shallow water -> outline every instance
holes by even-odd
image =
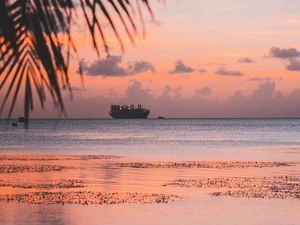
[[[102,192],[128,192],[174,194],[182,196],[185,198],[166,204],[132,204],[110,205],[90,205],[86,206],[69,204],[41,205],[18,203],[12,203],[0,202],[0,224],[9,224],[13,225],[30,224],[37,225],[54,224],[75,225],[110,224],[114,225],[151,224],[207,224],[228,225],[235,224],[248,225],[299,224],[300,218],[298,211],[300,210],[300,199],[252,199],[245,198],[239,199],[228,197],[213,197],[209,195],[214,189],[185,188],[168,186],[162,186],[167,182],[176,179],[195,179],[219,177],[231,177],[294,176],[300,176],[300,163],[285,167],[253,168],[204,169],[188,168],[123,168],[115,165],[120,162],[130,162],[134,159],[126,158],[116,158],[116,159],[72,161],[59,160],[41,162],[37,161],[10,161],[15,165],[27,163],[42,164],[68,165],[78,168],[59,172],[8,174],[1,174],[1,180],[11,183],[25,182],[33,184],[38,183],[47,183],[62,179],[72,179],[85,180],[88,187],[81,189],[67,189],[66,192],[84,190]],[[29,189],[6,187],[0,187],[0,194],[7,194],[46,191],[55,192],[63,190],[59,189]],[[5,160],[2,164],[9,164]]]
[[[171,168],[163,169],[148,168],[144,169],[115,167],[115,162],[191,160],[248,160],[269,161],[276,160],[281,161],[300,162],[300,120],[271,120],[253,119],[245,120],[241,119],[231,120],[179,120],[66,120],[58,122],[54,120],[35,120],[30,123],[30,129],[26,131],[22,127],[12,128],[4,121],[0,121],[0,153],[45,153],[68,154],[110,154],[124,156],[123,158],[99,160],[67,161],[67,165],[84,168],[79,170],[68,170],[61,172],[10,174],[1,174],[0,180],[5,180],[11,183],[22,181],[34,183],[43,183],[61,179],[82,179],[87,181],[89,185],[88,190],[106,192],[129,192],[179,194],[185,199],[165,204],[90,205],[86,206],[69,204],[61,205],[38,205],[19,203],[0,202],[0,224],[19,225],[23,224],[42,225],[50,224],[73,225],[86,225],[99,224],[118,225],[189,224],[230,225],[234,224],[247,225],[300,225],[300,199],[257,199],[222,197],[213,197],[207,194],[213,190],[201,190],[194,188],[166,187],[161,185],[175,179],[193,179],[219,177],[260,176],[300,176],[300,165],[285,167],[266,168],[200,169]],[[4,187],[0,187],[0,193],[21,193],[41,190]],[[40,163],[60,165],[63,161],[35,162],[30,163]],[[21,161],[14,161],[13,164],[25,164]],[[47,191],[60,191],[55,189]]]
[[[231,199],[229,202],[228,199],[203,197],[187,200],[184,202],[175,202],[165,205],[132,205],[128,204],[115,206],[90,206],[70,205],[58,206],[15,204],[7,204],[5,203],[0,205],[0,215],[2,224],[12,225],[16,224],[61,225],[65,225],[69,224],[76,225],[87,224],[85,225],[104,224],[128,225],[137,224],[151,225],[156,224],[165,224],[180,225],[184,224],[195,225],[203,224],[208,225],[230,225],[234,224],[251,225],[264,225],[268,224],[285,225],[298,225],[300,220],[299,208],[299,202],[295,200],[287,203],[283,200],[240,199]],[[3,210],[10,213],[3,213]]]

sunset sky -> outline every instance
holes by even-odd
[[[300,0],[250,0],[214,0],[210,1],[190,0],[167,0],[165,5],[154,0],[152,6],[155,13],[156,21],[152,22],[150,17],[146,17],[146,36],[144,40],[140,31],[136,38],[136,43],[132,45],[121,28],[123,39],[125,43],[125,50],[123,54],[114,36],[110,37],[111,57],[107,58],[104,51],[99,59],[93,50],[86,28],[77,24],[73,30],[84,72],[84,87],[81,83],[77,73],[78,65],[75,55],[72,62],[71,71],[71,79],[75,97],[70,101],[69,94],[66,90],[64,94],[68,117],[85,118],[109,117],[108,113],[110,104],[142,104],[151,110],[150,117],[164,116],[171,117],[300,117],[300,48],[299,44],[300,32]],[[37,107],[31,117],[57,117],[57,113],[49,100],[49,105],[44,112]],[[23,111],[22,104],[18,110]]]

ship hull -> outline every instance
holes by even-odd
[[[136,112],[118,112],[112,113],[111,111],[110,116],[114,119],[147,119],[149,114],[149,112],[142,112],[144,113]]]

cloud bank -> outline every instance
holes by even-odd
[[[134,61],[129,63],[127,68],[121,66],[122,61],[122,57],[120,56],[110,56],[110,57],[93,61],[91,64],[86,63],[83,59],[81,62],[81,67],[82,73],[91,76],[125,76],[133,75],[149,71],[154,72],[155,72],[155,69],[153,65],[149,62],[141,60],[142,61]]]
[[[255,63],[255,61],[251,58],[249,57],[246,57],[238,59],[239,64],[240,63],[244,63],[248,64]]]
[[[129,63],[128,69],[127,69],[129,74],[136,74],[149,71],[154,72],[155,72],[155,68],[150,62],[144,61],[137,61]]]
[[[196,94],[200,95],[201,96],[210,96],[212,93],[213,92],[211,88],[209,87],[204,87],[200,89],[198,89],[196,90]]]
[[[246,95],[241,91],[237,91],[224,100],[215,99],[211,97],[213,90],[209,87],[200,87],[195,91],[195,95],[189,98],[183,98],[181,95],[181,87],[171,87],[167,85],[163,88],[163,92],[160,96],[156,97],[152,95],[150,90],[143,88],[142,84],[138,81],[132,81],[129,85],[125,94],[123,97],[111,96],[106,97],[100,96],[93,98],[89,98],[83,99],[75,98],[74,102],[69,102],[67,105],[70,116],[77,117],[109,117],[108,112],[111,104],[142,104],[151,110],[150,117],[154,118],[160,115],[171,118],[234,118],[257,117],[300,117],[300,88],[293,90],[289,93],[285,94],[277,90],[275,82],[270,81],[259,83],[256,89],[251,93]]]
[[[242,72],[234,70],[226,70],[226,68],[224,67],[220,67],[214,72],[218,75],[227,76],[243,76],[244,74]]]
[[[194,72],[194,69],[192,67],[185,65],[183,61],[182,60],[178,60],[175,64],[175,68],[170,71],[169,70],[169,74],[175,74],[190,73]]]
[[[262,82],[269,81],[273,81],[273,78],[269,77],[253,77],[248,80],[250,81],[257,81]]]
[[[271,57],[285,59],[299,57],[300,55],[300,51],[299,51],[295,48],[288,48],[286,49],[277,47],[273,47],[270,49],[269,56]]]
[[[289,63],[286,67],[287,70],[290,71],[300,71],[300,61],[296,59],[293,58],[289,60]]]

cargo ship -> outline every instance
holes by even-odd
[[[127,105],[111,105],[111,109],[109,113],[112,118],[117,119],[147,119],[149,114],[150,114],[150,110],[143,108],[141,104],[139,104],[137,108],[133,105],[129,106]]]

